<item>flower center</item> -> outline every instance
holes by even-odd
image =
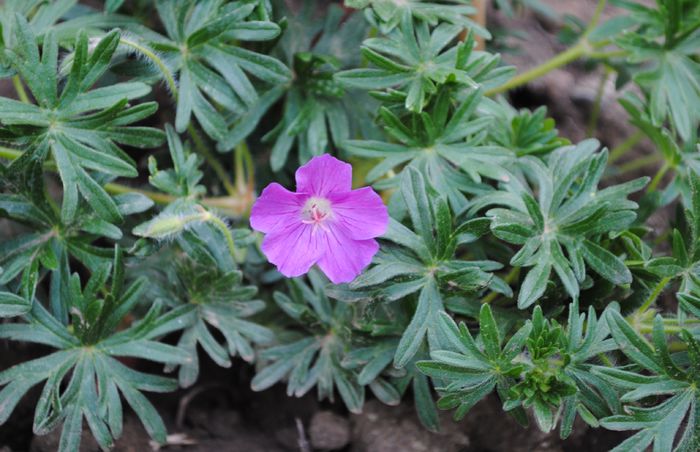
[[[318,197],[311,197],[306,202],[301,210],[302,222],[306,224],[314,225],[314,231],[318,226],[327,231],[327,226],[323,223],[334,215],[333,214],[330,201],[324,198]]]

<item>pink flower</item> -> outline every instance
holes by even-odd
[[[266,234],[262,244],[262,250],[268,259],[284,276],[293,277],[305,274],[316,263],[334,284],[352,281],[370,262],[380,247],[374,238],[383,235],[388,225],[388,212],[379,195],[370,187],[351,190],[352,166],[327,154],[314,158],[296,171],[296,193],[287,190],[279,184],[273,183],[267,186],[252,207],[250,221],[252,228]]]

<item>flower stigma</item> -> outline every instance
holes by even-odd
[[[301,212],[303,224],[309,224],[314,226],[313,231],[314,233],[319,227],[325,231],[328,231],[328,226],[324,223],[329,219],[333,217],[330,200],[320,197],[310,197],[305,203]]]

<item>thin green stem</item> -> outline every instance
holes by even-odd
[[[652,292],[639,309],[636,311],[635,316],[640,316],[646,312],[657,299],[666,286],[672,281],[672,277],[665,277],[656,285]]]
[[[625,50],[614,50],[616,51],[598,52],[590,52],[587,56],[590,58],[600,60],[607,60],[605,59],[624,57],[630,54]]]
[[[598,86],[587,128],[587,136],[590,137],[594,136],[596,132],[601,109],[603,95],[605,91],[605,87],[608,81],[612,71],[606,69],[601,78]]]
[[[203,199],[202,204],[208,208],[213,208],[225,215],[230,217],[237,218],[245,216],[254,200],[252,196],[240,197],[224,196],[226,197],[212,197]],[[173,202],[178,199],[170,195],[136,188],[116,183],[106,183],[103,188],[110,194],[139,193],[149,198],[156,203],[163,205]],[[12,161],[20,157],[23,153],[22,151],[0,146],[0,159],[4,159]],[[48,162],[43,166],[49,170],[56,171],[54,163]]]
[[[252,191],[254,188],[255,175],[254,170],[255,170],[253,162],[252,156],[245,140],[236,145],[234,156],[235,178],[235,184],[240,193],[247,190]]]
[[[654,247],[655,246],[660,246],[661,244],[668,243],[669,238],[672,233],[672,229],[668,228],[666,230],[653,240]]]
[[[575,45],[564,51],[556,55],[551,59],[532,69],[514,77],[504,84],[486,92],[487,96],[503,93],[526,84],[531,81],[537,79],[553,70],[566,65],[584,56],[591,57],[596,54],[601,55],[601,53],[595,51],[609,44],[607,40],[591,43],[587,38],[598,23],[604,8],[606,4],[606,0],[599,0],[595,11],[580,40]]]
[[[608,163],[611,164],[618,160],[643,139],[644,135],[642,131],[636,131],[634,134],[630,135],[627,139],[611,150],[609,156]]]
[[[658,154],[652,154],[644,157],[639,158],[619,166],[617,174],[622,175],[626,174],[630,172],[638,170],[652,164],[660,162],[664,158]]]
[[[520,267],[513,267],[508,274],[504,277],[504,281],[509,284],[519,277]],[[488,304],[494,301],[500,294],[493,291],[488,294],[482,299],[482,304]]]
[[[23,153],[23,152],[13,149],[1,146],[0,147],[0,158],[3,158],[7,160],[14,160],[20,157]]]
[[[664,333],[669,334],[675,334],[680,333],[680,331],[684,329],[688,329],[687,327],[679,325],[664,325]],[[653,325],[647,323],[639,325],[637,331],[642,334],[647,334],[652,333],[653,329]]]
[[[223,185],[229,195],[235,195],[235,188],[231,181],[227,171],[218,159],[210,150],[193,125],[190,123],[188,126],[188,131],[193,141],[196,152],[202,156],[213,170]]]
[[[151,49],[146,46],[121,36],[120,43],[126,46],[134,49],[152,61],[156,65],[163,75],[169,90],[171,91],[173,98],[177,100],[178,96],[178,89],[173,74],[161,58]]]
[[[188,124],[188,131],[193,141],[196,151],[204,158],[214,171],[227,192],[231,196],[235,194],[235,190],[226,170],[220,162],[207,146],[192,124]],[[178,89],[173,74],[163,60],[153,51],[148,47],[126,38],[121,38],[121,43],[134,49],[149,59],[159,68],[174,99],[177,101],[178,97]]]
[[[665,163],[659,169],[647,188],[647,193],[655,191],[666,173],[672,166],[667,162],[663,162]]]
[[[115,195],[129,193],[138,193],[147,197],[156,203],[164,205],[173,202],[176,198],[170,195],[136,188],[116,183],[106,183],[103,188],[109,193]]]
[[[608,356],[603,353],[600,353],[596,356],[608,367],[614,367],[614,363],[610,360]]]
[[[19,76],[20,75],[16,75],[12,77],[12,82],[20,101],[24,103],[31,103],[25,89]]]
[[[188,124],[188,131],[192,139],[198,154],[201,154],[217,175],[229,195],[235,194],[233,185],[228,177],[228,173],[216,157],[212,153],[192,124]],[[150,48],[131,40],[125,38],[121,38],[121,43],[134,49],[152,61],[158,67],[162,74],[174,99],[177,100],[178,96],[178,89],[173,74],[163,60],[154,52]]]
[[[554,57],[540,65],[514,77],[507,82],[500,86],[492,89],[486,92],[487,96],[503,93],[524,85],[558,68],[566,65],[580,58],[585,55],[590,47],[590,45],[587,41],[583,40],[572,47],[554,56]]]
[[[597,4],[592,17],[583,34],[584,37],[587,37],[593,30],[597,25],[599,21],[607,2],[607,0],[599,0]]]
[[[229,252],[234,262],[236,262],[236,253],[234,240],[231,231],[226,224],[226,223],[216,216],[211,214],[210,214],[208,218],[208,222],[215,226],[225,237]]]

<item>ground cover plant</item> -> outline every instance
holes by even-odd
[[[149,396],[195,385],[204,359],[229,368],[238,357],[256,370],[250,386],[257,392],[282,383],[291,398],[313,392],[358,414],[370,397],[390,406],[410,399],[425,430],[440,430],[439,410],[450,410],[458,420],[493,393],[508,417],[567,438],[578,425],[627,432],[615,451],[699,451],[700,447],[700,4],[696,0],[609,1],[626,13],[604,20],[605,0],[599,0],[589,23],[574,21],[567,31],[568,49],[527,72],[505,65],[494,49],[498,38],[483,22],[484,0],[348,0],[344,2],[247,0],[147,1],[6,0],[0,7],[0,76],[15,89],[0,101],[0,339],[12,344],[35,344],[39,355],[0,370],[0,424],[6,423],[31,388],[40,387],[31,425],[36,436],[60,430],[60,451],[77,451],[85,428],[105,451],[122,435],[126,409],[133,411],[155,443],[167,443],[166,426]],[[573,143],[560,136],[545,109],[516,109],[508,95],[552,70],[578,60],[615,76],[620,103],[637,133],[611,151],[592,138]],[[619,160],[641,138],[653,143],[656,173],[632,178]],[[498,0],[493,5],[508,15],[522,7],[548,12],[542,2]],[[649,218],[661,209],[672,212],[661,227]],[[591,115],[594,129],[600,95]]]

